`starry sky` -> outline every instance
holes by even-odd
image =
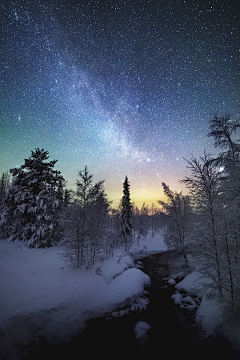
[[[1,4],[1,109],[0,132],[0,173],[21,165],[36,147],[49,151],[50,159],[57,159],[56,168],[61,171],[66,180],[68,188],[74,188],[79,171],[87,165],[95,181],[105,180],[105,189],[110,200],[117,206],[122,195],[122,184],[127,174],[130,182],[132,199],[139,206],[144,200],[150,204],[162,198],[163,194],[161,182],[166,182],[174,192],[184,188],[179,182],[187,173],[185,158],[202,155],[205,149],[216,154],[212,139],[206,137],[210,120],[214,114],[222,115],[229,114],[235,119],[239,118],[240,102],[240,0],[234,0],[147,0],[91,0],[3,0]]]

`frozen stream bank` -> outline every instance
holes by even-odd
[[[239,355],[231,351],[227,348],[227,344],[220,339],[213,341],[204,338],[199,328],[193,320],[193,318],[186,310],[182,310],[172,301],[171,296],[174,292],[174,287],[168,284],[166,277],[170,276],[171,272],[178,272],[182,269],[173,268],[171,264],[175,263],[173,254],[169,252],[159,254],[151,255],[141,260],[143,264],[143,271],[149,275],[152,282],[150,287],[146,289],[148,293],[145,297],[150,300],[147,309],[142,311],[134,311],[121,317],[108,319],[104,318],[96,319],[89,321],[87,329],[66,344],[59,345],[49,348],[45,347],[34,349],[32,353],[26,359],[34,359],[38,356],[45,358],[55,357],[60,356],[73,359],[78,358],[82,354],[88,354],[88,356],[104,355],[110,358],[116,355],[131,356],[129,355],[153,356],[167,354],[167,358],[173,359],[177,356],[182,356],[186,359],[193,359],[195,355],[207,359],[214,358],[229,359],[239,359]]]

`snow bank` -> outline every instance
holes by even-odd
[[[210,284],[211,280],[211,279],[204,277],[201,273],[197,271],[194,271],[189,274],[180,282],[175,286],[176,289],[180,291],[181,290],[185,291],[185,292],[190,294],[195,295],[200,298],[203,296],[206,289],[205,285],[206,285]]]
[[[196,314],[196,320],[200,323],[202,327],[208,335],[216,335],[220,327],[223,323],[223,316],[222,316],[224,304],[220,302],[218,298],[212,299],[208,299],[206,295],[204,295],[201,302]]]
[[[141,239],[134,238],[134,242],[129,251],[135,259],[142,258],[155,253],[159,253],[164,252],[169,250],[164,242],[164,235],[160,234],[153,237],[152,238],[150,234],[145,238],[139,238]]]
[[[132,267],[134,261],[128,256],[120,256],[117,252],[113,258],[104,264],[98,264],[90,270],[81,269],[73,270],[65,263],[59,253],[59,248],[37,249],[29,249],[21,242],[9,243],[5,240],[0,240],[0,294],[0,352],[3,359],[19,359],[26,354],[31,347],[36,346],[42,342],[52,344],[67,340],[86,326],[86,321],[92,318],[104,315],[132,302],[144,292],[144,287],[150,285],[150,278],[140,270]]]
[[[134,267],[134,260],[128,255],[123,256],[122,252],[119,250],[115,252],[114,257],[106,262],[100,265],[96,270],[97,274],[102,275],[107,283],[109,284],[110,282],[129,268]]]
[[[224,311],[228,303],[224,299],[208,297],[208,286],[203,286],[211,284],[211,279],[203,277],[201,273],[197,271],[194,271],[186,276],[182,281],[175,285],[176,293],[172,295],[172,300],[182,308],[190,310],[197,310],[195,316],[196,320],[201,326],[207,335],[213,336],[222,335],[229,339],[233,346],[238,351],[240,351],[240,324],[235,323],[224,318]],[[181,294],[177,291],[184,291],[186,294]],[[196,297],[193,298],[189,294]]]

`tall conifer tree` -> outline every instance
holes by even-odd
[[[63,200],[63,185],[64,179],[59,171],[54,169],[57,160],[47,162],[49,157],[48,152],[38,148],[33,151],[29,159],[25,159],[25,163],[19,168],[15,168],[10,170],[13,177],[13,181],[11,186],[4,201],[5,213],[5,222],[8,227],[9,234],[12,240],[18,239],[28,241],[29,247],[42,247],[51,246],[58,236],[59,228],[58,220]]]
[[[130,198],[130,185],[127,177],[127,175],[123,184],[123,195],[122,200],[121,219],[122,233],[123,241],[125,248],[126,251],[128,251],[131,244],[132,236],[132,204]]]

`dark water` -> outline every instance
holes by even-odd
[[[174,293],[174,287],[168,286],[164,278],[170,275],[173,268],[169,269],[169,264],[174,264],[175,260],[173,253],[163,253],[149,256],[141,260],[143,264],[143,271],[147,273],[151,278],[152,283],[150,288],[147,289],[150,302],[146,310],[139,312],[133,312],[120,318],[116,318],[109,320],[102,318],[89,321],[87,328],[79,335],[66,344],[59,345],[48,348],[44,346],[34,349],[26,359],[30,359],[43,358],[44,359],[61,357],[67,359],[76,359],[94,357],[97,355],[107,356],[107,358],[112,358],[116,356],[123,356],[127,358],[139,356],[142,357],[158,356],[161,358],[174,359],[176,355],[185,359],[193,359],[197,356],[198,359],[221,359],[228,360],[235,359],[240,359],[240,354],[232,351],[227,341],[223,339],[207,339],[198,327],[192,316],[177,307],[171,298],[172,293]],[[138,321],[145,321],[152,327],[148,332],[148,337],[144,342],[136,339],[134,332],[134,327]],[[175,266],[176,272],[182,270]]]

